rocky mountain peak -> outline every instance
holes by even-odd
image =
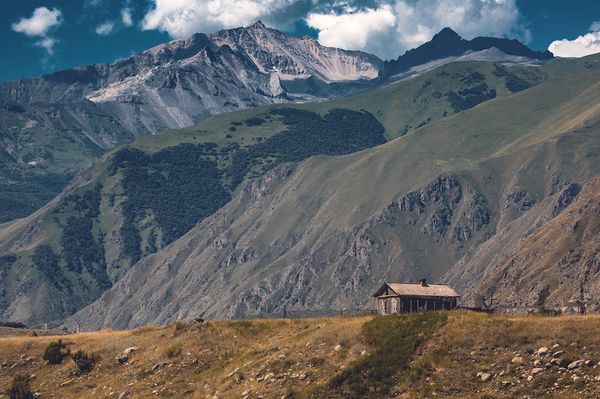
[[[465,41],[464,39],[453,30],[449,27],[445,27],[438,33],[434,35],[431,41],[433,43],[440,43],[438,44],[446,43],[446,44]]]
[[[437,61],[436,65],[440,65],[440,60],[445,60],[445,62],[449,62],[469,53],[479,52],[495,48],[509,58],[510,56],[525,57],[531,60],[537,60],[543,62],[554,58],[553,54],[548,51],[544,52],[534,51],[518,41],[505,38],[479,37],[469,40],[465,40],[449,27],[446,27],[434,36],[432,40],[414,49],[409,50],[403,55],[394,60],[386,61],[384,66],[383,77],[388,79],[395,80],[393,77],[409,70],[414,67],[420,66]]]
[[[248,26],[248,29],[267,29],[265,25],[259,20],[258,20],[252,24]]]

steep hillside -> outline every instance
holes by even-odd
[[[582,182],[594,176],[600,160],[595,152],[600,116],[598,89],[600,73],[591,72],[562,79],[556,79],[508,97],[497,99],[423,127],[378,147],[342,157],[314,157],[296,165],[282,165],[244,188],[238,197],[160,252],[143,259],[95,303],[72,317],[67,324],[71,328],[77,323],[93,328],[112,326],[130,328],[150,323],[161,323],[200,314],[209,318],[237,317],[281,311],[285,305],[290,310],[310,309],[365,308],[374,289],[384,280],[413,281],[424,277],[434,282],[464,256],[537,204],[572,183]]]
[[[488,262],[481,262],[489,252],[489,247],[511,235],[509,231],[503,232],[478,249],[469,262],[455,267],[445,279],[450,282],[456,281],[469,286],[465,291],[471,295],[464,299],[475,303],[483,294],[487,299],[493,296],[495,305],[502,308],[522,307],[533,308],[541,306],[566,309],[577,308],[581,295],[581,287],[589,311],[595,312],[600,310],[598,301],[600,278],[597,258],[599,253],[598,240],[599,225],[598,212],[600,189],[600,178],[596,178],[581,187],[568,187],[566,193],[551,202],[563,204],[565,199],[582,190],[568,207],[556,217],[539,228],[520,235],[514,235],[512,242],[503,248],[503,252]],[[555,204],[549,204],[542,208],[555,209]],[[465,274],[471,274],[468,283]]]
[[[71,104],[20,104],[8,101],[0,101],[0,223],[30,215],[58,195],[72,179],[76,172],[89,166],[105,149],[130,142],[136,137],[121,125],[108,113],[87,100]]]

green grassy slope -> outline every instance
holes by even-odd
[[[121,126],[114,123],[113,118],[89,101],[83,101],[76,104],[44,104],[22,105],[6,101],[0,101],[0,223],[29,215],[46,204],[63,190],[72,179],[76,172],[89,166],[106,148],[131,141],[134,137]]]
[[[539,68],[542,71],[554,77],[562,77],[580,73],[589,70],[596,70],[600,69],[600,54],[594,54],[579,58],[558,58]]]

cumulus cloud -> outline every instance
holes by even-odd
[[[211,33],[221,29],[246,26],[259,19],[269,26],[284,30],[291,30],[297,20],[304,20],[310,28],[320,30],[318,40],[325,45],[372,52],[383,58],[396,58],[407,50],[429,41],[435,34],[445,27],[450,27],[467,40],[479,36],[490,36],[516,38],[526,43],[531,40],[531,34],[525,27],[525,22],[517,7],[516,0],[340,0],[334,1],[320,0],[153,0],[154,6],[145,16],[142,22],[142,29],[156,29],[167,32],[172,38],[181,38],[197,32]]]
[[[132,14],[132,9],[128,7],[127,8],[123,8],[121,11],[121,19],[124,25],[128,27],[132,26],[133,25]]]
[[[365,48],[371,39],[380,33],[385,32],[395,25],[396,19],[391,6],[386,5],[377,10],[369,9],[362,11],[354,12],[350,10],[343,14],[339,15],[334,12],[327,14],[309,14],[306,20],[309,26],[320,31],[318,37],[321,43],[327,46],[349,49],[356,49]]]
[[[600,21],[596,21],[590,27],[590,33],[579,37],[571,41],[567,39],[558,40],[551,43],[548,49],[550,51],[556,56],[561,57],[581,57],[600,52]]]
[[[31,18],[22,18],[19,22],[11,24],[13,31],[26,34],[28,36],[46,36],[50,29],[62,24],[62,14],[60,10],[53,8],[51,10],[45,7],[40,7],[35,9]]]
[[[101,24],[96,27],[95,32],[99,35],[107,35],[111,33],[114,27],[115,23],[112,21],[105,21],[105,22]]]
[[[60,10],[54,8],[50,9],[44,7],[40,7],[35,9],[31,17],[29,18],[22,18],[19,22],[11,24],[13,31],[25,34],[30,37],[41,37],[41,39],[34,43],[34,45],[45,49],[50,56],[54,54],[53,46],[59,41],[49,35],[50,31],[58,27],[62,24],[62,14]]]

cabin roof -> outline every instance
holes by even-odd
[[[388,296],[402,296],[425,297],[434,297],[457,298],[461,296],[447,284],[430,284],[422,285],[419,283],[409,284],[411,283],[398,283],[386,282],[375,292],[374,297],[381,297],[385,291],[386,287],[389,287],[396,295],[385,295]]]

